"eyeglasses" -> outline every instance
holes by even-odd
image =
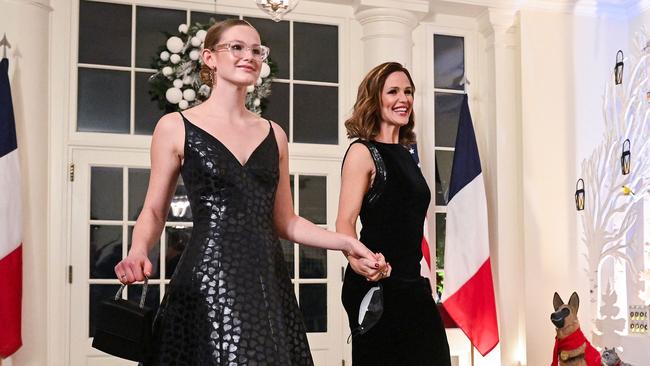
[[[267,59],[270,53],[270,48],[266,46],[262,45],[247,46],[245,43],[233,41],[234,42],[227,42],[229,43],[217,44],[213,50],[217,52],[226,50],[230,51],[231,55],[236,58],[243,58],[246,51],[250,51],[254,59],[261,62]]]

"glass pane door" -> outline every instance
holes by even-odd
[[[127,254],[132,242],[133,227],[143,205],[149,178],[149,155],[146,151],[137,153],[113,151],[109,154],[104,151],[74,150],[73,157],[75,168],[75,179],[72,185],[73,192],[71,236],[72,242],[71,262],[72,266],[71,305],[71,365],[130,365],[135,364],[113,358],[91,347],[99,305],[103,300],[113,297],[120,287],[112,269]],[[329,365],[336,361],[340,363],[344,333],[341,320],[342,308],[339,302],[341,282],[339,269],[344,259],[340,253],[302,246],[284,240],[282,244],[298,301],[304,317],[313,354],[317,365]],[[339,179],[337,163],[305,162],[291,161],[291,179],[295,211],[323,228],[334,229]],[[153,309],[157,309],[183,250],[189,241],[192,228],[192,215],[184,185],[179,177],[165,228],[159,240],[149,254],[153,267],[146,304]],[[128,286],[122,297],[132,300],[140,299],[142,285]]]

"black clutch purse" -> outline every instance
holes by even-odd
[[[353,329],[348,339],[349,344],[351,337],[362,335],[369,331],[380,319],[383,313],[384,308],[383,303],[383,288],[382,283],[378,282],[370,288],[361,301],[359,308],[358,321],[359,326]]]
[[[144,306],[148,283],[146,278],[139,304],[122,298],[122,293],[126,285],[122,285],[113,299],[106,300],[101,303],[95,323],[96,327],[92,347],[117,357],[135,361],[144,361],[150,350],[153,320],[153,309]]]

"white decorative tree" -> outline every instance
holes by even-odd
[[[625,329],[625,318],[618,316],[620,309],[616,306],[617,298],[616,292],[610,287],[609,287],[606,293],[602,295],[603,304],[601,307],[601,313],[599,318],[595,320],[595,326],[598,331],[593,338],[593,343],[600,346],[607,346],[609,347],[619,345],[621,344],[620,340],[622,331]]]
[[[601,285],[601,269],[604,259],[611,258],[624,265],[633,282],[646,280],[641,276],[642,268],[638,268],[630,257],[627,249],[635,245],[644,245],[637,242],[639,235],[628,235],[639,219],[638,204],[648,195],[650,186],[650,100],[650,49],[645,30],[641,30],[635,38],[635,45],[638,51],[638,61],[634,62],[633,57],[626,57],[623,84],[616,85],[612,76],[606,86],[603,105],[605,131],[602,142],[597,146],[589,158],[582,161],[582,170],[585,188],[585,210],[581,216],[584,230],[583,240],[586,246],[587,272],[590,283],[591,314],[595,327],[596,340],[602,339],[603,318],[596,307],[607,296],[610,301],[615,294],[604,294]],[[624,176],[621,171],[621,157],[625,139],[630,140],[631,172]],[[623,190],[624,185],[631,190]],[[608,317],[614,316],[606,311]],[[622,326],[617,322],[616,328]]]

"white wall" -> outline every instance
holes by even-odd
[[[579,314],[584,330],[589,328],[588,286],[581,257],[582,247],[578,240],[578,219],[573,200],[574,186],[580,170],[578,164],[599,141],[602,130],[601,97],[608,71],[613,68],[617,40],[625,39],[626,25],[618,19],[575,15],[523,9],[521,16],[522,122],[523,162],[523,198],[527,365],[541,365],[551,361],[555,331],[548,318],[552,310],[552,295],[557,290],[565,299],[575,290],[579,294],[583,305]]]
[[[7,53],[11,86],[16,124],[21,169],[23,204],[23,289],[22,324],[23,347],[9,359],[16,365],[46,365],[46,344],[45,335],[46,313],[46,270],[47,266],[45,254],[48,241],[47,233],[48,139],[48,82],[48,52],[49,0],[30,1],[0,0],[0,32],[5,33],[12,47]]]

